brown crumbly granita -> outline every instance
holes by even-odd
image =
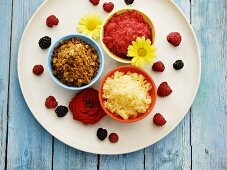
[[[94,77],[95,77],[98,72],[98,71],[100,64],[99,58],[96,49],[90,45],[78,38],[72,38],[68,40],[66,40],[61,42],[59,46],[55,47],[52,57],[52,66],[53,70],[52,71],[53,75],[57,78],[64,84],[68,86],[74,87],[78,87],[83,86],[89,84]]]

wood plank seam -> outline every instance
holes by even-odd
[[[192,161],[193,163],[192,158],[192,151],[193,153],[192,146],[192,131],[191,133],[192,129],[192,120],[191,113],[192,115],[192,110],[190,107],[190,113],[189,111],[190,114],[189,119],[190,123],[189,124],[190,129],[189,133],[190,137],[189,135],[190,149],[190,154],[191,160],[190,158],[191,164],[190,162],[191,166],[190,169],[192,170]]]
[[[144,168],[143,166],[144,170],[146,169],[146,155],[145,148],[143,149],[144,157]]]
[[[54,169],[54,146],[55,140],[53,135],[52,137],[52,155],[50,156],[52,156],[51,169],[52,170]]]
[[[12,5],[11,10],[11,15],[10,30],[10,44],[9,57],[8,66],[9,64],[8,70],[9,68],[8,73],[8,85],[7,100],[7,114],[6,129],[6,143],[5,158],[5,170],[7,170],[7,159],[8,143],[8,127],[9,111],[9,102],[10,94],[9,96],[10,92],[10,80],[11,70],[11,66],[10,62],[11,63],[12,47],[12,33],[13,17],[13,0],[11,0]]]
[[[97,170],[101,169],[100,168],[100,154],[98,154],[97,159]]]
[[[190,1],[190,24],[193,24],[191,23],[192,21],[192,0],[188,0]]]
[[[191,107],[190,106],[190,110],[189,114],[190,112],[189,119],[190,123],[189,124],[190,130],[189,131],[189,135],[190,149],[190,162],[191,160],[190,165],[191,165],[190,168],[192,170],[192,166],[193,160],[192,161],[193,155],[192,157],[193,152],[192,143],[192,109],[193,103]],[[190,21],[189,21],[192,27],[192,0],[189,0],[190,4]]]

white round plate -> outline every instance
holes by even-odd
[[[104,19],[108,14],[102,10],[102,4],[105,0],[101,0],[99,6],[94,6],[87,0],[80,1],[74,0],[48,0],[41,5],[30,20],[24,32],[20,45],[18,60],[18,73],[21,89],[27,104],[34,116],[43,127],[54,136],[66,144],[78,149],[88,152],[100,154],[119,154],[132,152],[146,147],[160,140],[172,131],[180,122],[186,114],[192,104],[199,86],[200,76],[200,56],[198,44],[194,33],[186,18],[176,5],[172,1],[164,0],[135,0],[131,6],[148,14],[153,21],[156,28],[156,46],[158,50],[156,60],[162,60],[165,64],[166,70],[162,73],[154,73],[148,66],[147,72],[151,74],[157,86],[163,81],[167,81],[174,92],[166,98],[158,98],[154,109],[150,115],[140,122],[129,124],[118,123],[107,116],[95,125],[91,125],[85,126],[80,122],[73,120],[71,113],[69,113],[63,118],[59,118],[55,115],[54,110],[45,109],[44,102],[49,95],[54,95],[60,104],[68,106],[70,99],[74,96],[76,92],[65,90],[57,85],[51,78],[47,71],[47,54],[48,50],[41,50],[38,45],[38,40],[45,35],[51,36],[53,42],[60,37],[66,34],[75,33],[80,18],[89,13],[97,13]],[[97,139],[96,132],[99,127],[106,128],[109,133],[114,132],[118,133],[120,138],[119,142],[115,144],[111,144],[108,139],[102,142]],[[183,39],[181,45],[175,48],[166,41],[166,36],[173,31],[180,32]],[[152,119],[153,115],[158,112],[162,113],[167,120],[167,124],[162,127],[158,127],[153,124]],[[45,25],[45,18],[52,14],[56,15],[60,21],[58,26],[51,29]],[[105,55],[105,67],[102,78],[106,72],[120,64]],[[39,77],[32,74],[32,67],[37,64],[42,64],[45,69],[44,74]],[[185,66],[181,71],[175,71],[171,65],[178,59],[183,59]],[[124,0],[113,1],[115,5],[115,10],[126,7]],[[94,86],[96,89],[99,85],[98,81]]]

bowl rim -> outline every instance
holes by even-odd
[[[70,33],[72,34],[67,34],[58,38],[51,46],[48,51],[47,58],[47,64],[48,72],[51,77],[54,81],[55,83],[64,88],[68,90],[82,90],[87,88],[93,85],[100,77],[103,71],[104,67],[104,56],[103,52],[101,48],[96,41],[95,41],[91,38],[87,36],[80,34],[74,33]],[[72,38],[79,38],[85,42],[89,44],[96,49],[96,50],[99,55],[98,56],[100,60],[100,65],[98,71],[98,72],[95,77],[94,77],[90,83],[84,86],[78,87],[71,87],[64,84],[59,80],[52,74],[52,67],[51,60],[54,48],[58,46],[62,40],[68,40]],[[90,42],[90,43],[88,42],[89,40]]]
[[[147,18],[148,19],[150,23],[148,23],[152,30],[152,45],[155,44],[156,36],[156,31],[155,26],[153,21],[145,12],[141,11],[138,9],[131,7],[128,7],[119,9],[113,11],[109,14],[108,15],[103,22],[100,31],[100,41],[101,45],[106,53],[108,54],[108,56],[117,61],[122,63],[129,64],[131,63],[131,60],[127,60],[118,56],[114,54],[107,48],[105,44],[102,40],[104,36],[104,25],[111,19],[114,14],[118,13],[122,13],[128,10],[134,10],[138,12],[142,15],[143,15],[143,18]]]
[[[157,88],[155,83],[152,77],[144,70],[134,66],[128,65],[124,65],[115,68],[109,71],[103,78],[100,83],[99,90],[99,101],[102,108],[108,116],[115,120],[119,122],[126,123],[132,123],[137,122],[143,119],[149,115],[152,111],[155,106],[157,99]],[[126,120],[112,113],[111,111],[104,107],[103,102],[104,100],[102,96],[102,89],[105,82],[107,78],[115,72],[123,68],[132,68],[137,70],[142,73],[139,73],[145,75],[148,77],[147,81],[151,83],[152,87],[151,91],[155,92],[154,93],[154,98],[152,98],[152,102],[146,112],[142,114],[142,116],[129,119]]]

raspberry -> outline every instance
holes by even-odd
[[[100,139],[102,141],[106,138],[108,133],[106,129],[100,128],[97,130],[97,135],[98,139]]]
[[[154,125],[155,123],[157,126],[161,126],[165,125],[167,121],[165,119],[160,113],[156,113],[153,118]]]
[[[61,106],[58,106],[55,110],[56,115],[59,117],[64,117],[68,112],[68,108],[65,106],[59,105]]]
[[[103,5],[103,9],[107,12],[109,13],[110,12],[114,9],[114,4],[111,2],[105,2]]]
[[[39,45],[41,49],[46,49],[50,47],[51,43],[51,38],[49,36],[46,36],[42,37],[39,41]]]
[[[180,45],[178,44],[180,44],[182,39],[180,33],[176,32],[171,32],[167,37],[167,41],[172,44],[172,45],[176,47]]]
[[[43,73],[44,69],[42,65],[35,65],[33,68],[33,74],[37,75],[41,75]]]
[[[168,84],[167,82],[163,82],[159,85],[158,90],[157,92],[158,96],[163,97],[169,96],[172,92],[172,90]]]
[[[109,141],[112,143],[117,143],[119,140],[119,136],[115,133],[111,133],[109,136]]]
[[[88,0],[95,6],[97,6],[99,4],[100,0]]]
[[[124,0],[127,5],[129,5],[133,3],[135,1],[133,0]]]
[[[53,96],[48,96],[50,97],[46,98],[45,104],[46,108],[50,109],[53,108],[57,107],[58,106],[58,102],[56,100]]]
[[[163,62],[159,61],[155,63],[154,63],[152,67],[153,71],[162,72],[165,70],[165,66],[164,66]]]
[[[46,24],[48,27],[52,27],[58,25],[59,21],[57,17],[54,15],[50,15],[46,20]]]
[[[175,70],[179,70],[183,68],[184,66],[184,64],[182,60],[177,60],[173,65],[173,66]]]

